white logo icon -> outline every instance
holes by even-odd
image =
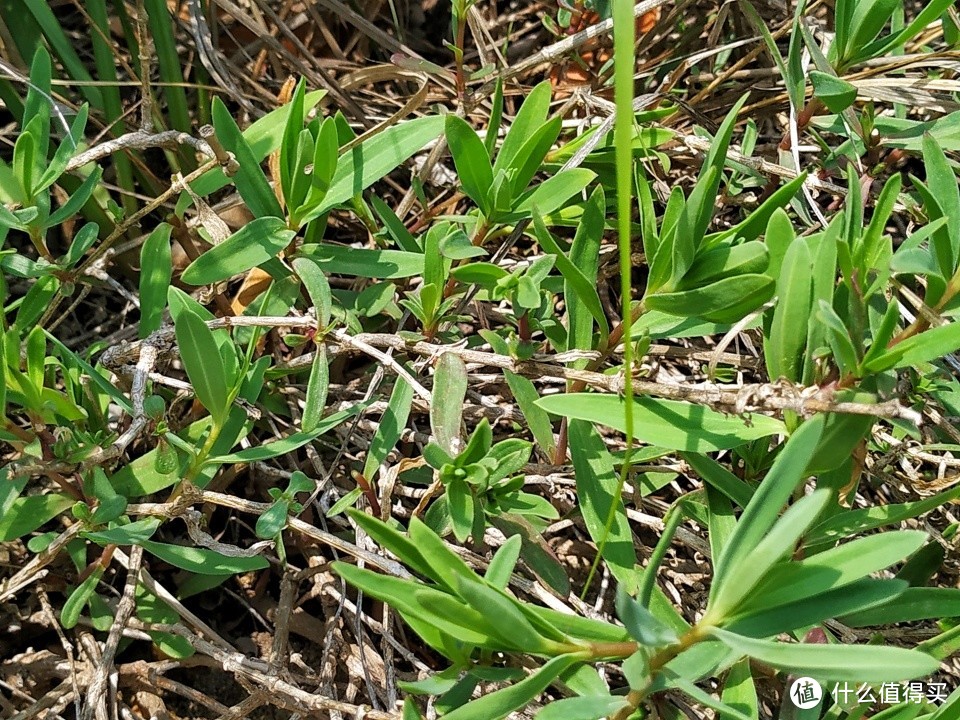
[[[823,693],[821,686],[816,680],[808,677],[800,677],[793,682],[790,688],[790,699],[796,707],[803,709],[813,708],[820,703]]]

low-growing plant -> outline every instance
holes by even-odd
[[[24,562],[0,580],[5,604],[54,568],[57,631],[89,626],[105,641],[86,704],[100,709],[124,629],[134,623],[170,659],[201,652],[242,675],[254,697],[305,714],[367,710],[292,686],[282,667],[298,583],[335,573],[347,584],[321,579],[315,594],[333,590],[339,611],[324,621],[336,632],[344,608],[390,634],[388,605],[413,632],[402,655],[403,720],[423,717],[421,695],[444,720],[489,720],[524,711],[540,719],[681,718],[681,703],[721,718],[781,718],[855,720],[866,715],[829,689],[842,682],[869,688],[932,676],[958,649],[960,590],[941,583],[959,526],[930,516],[960,498],[942,468],[953,467],[960,389],[953,372],[960,334],[953,319],[960,293],[960,191],[950,153],[957,150],[954,114],[929,117],[863,102],[860,70],[917,46],[935,17],[952,22],[947,1],[930,2],[908,17],[896,3],[837,0],[832,45],[819,45],[798,5],[784,46],[749,2],[739,3],[777,68],[788,118],[775,166],[762,159],[768,130],[746,94],[723,104],[722,123],[686,134],[668,121],[687,107],[673,77],[636,103],[635,17],[657,3],[584,3],[614,24],[614,121],[572,131],[565,120],[591,93],[579,90],[559,108],[560,83],[541,81],[511,104],[510,72],[472,65],[467,30],[474,31],[476,4],[454,1],[451,26],[452,75],[422,58],[392,57],[424,83],[452,81],[450,109],[411,103],[380,124],[332,110],[328,93],[290,79],[278,106],[241,130],[251,100],[236,90],[210,97],[208,53],[187,78],[171,8],[158,0],[123,5],[89,2],[90,58],[78,54],[49,4],[9,1],[1,36],[32,62],[28,83],[0,80],[0,96],[16,120],[17,138],[0,165],[0,401],[5,463],[0,469],[0,538]],[[260,600],[274,571],[284,575],[269,664],[238,654],[188,599],[230,583]],[[116,292],[138,312],[109,338],[75,321],[88,302]],[[138,129],[128,133],[110,35],[123,36],[143,105]],[[960,704],[960,690],[937,703],[886,703],[883,720],[951,720]],[[789,683],[801,675],[829,691],[819,706],[800,712],[790,705]],[[908,457],[941,464],[940,478],[898,480],[889,470]],[[670,568],[678,544],[690,546],[698,578],[678,591]],[[55,94],[55,74],[77,82],[84,103],[72,111]],[[888,625],[920,621],[930,630],[921,642],[897,641]],[[813,172],[801,171],[800,135],[826,150]],[[434,197],[429,173],[445,160],[457,179]],[[717,82],[733,88],[725,51],[714,59]],[[894,171],[905,156],[923,165],[922,176]],[[698,148],[692,180],[675,182],[691,155]],[[560,552],[559,532],[587,550]],[[323,548],[298,567],[306,540]],[[605,253],[607,236],[616,233],[616,267]],[[406,199],[378,192],[388,176]],[[670,15],[681,40],[691,26]]]

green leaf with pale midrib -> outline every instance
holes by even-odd
[[[265,263],[274,258],[288,246],[296,233],[287,228],[283,220],[277,217],[260,217],[245,225],[221,243],[212,247],[191,263],[182,273],[181,278],[184,282],[194,285],[210,284],[221,281]]]
[[[681,401],[644,397],[634,401],[634,437],[642,442],[670,449],[697,452],[708,452],[735,447],[755,439],[785,432],[782,422],[766,416],[753,415],[748,423],[745,419],[719,413],[705,406]],[[615,395],[591,393],[572,393],[541,398],[535,403],[552,414],[591,421],[625,432],[625,400]]]
[[[901,681],[929,675],[937,670],[940,664],[938,660],[922,652],[893,647],[871,645],[863,646],[823,644],[780,643],[743,637],[714,627],[710,632],[727,646],[763,663],[798,674],[808,675],[817,679],[873,683]]]

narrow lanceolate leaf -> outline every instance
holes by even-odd
[[[929,538],[923,531],[892,531],[860,538],[794,562],[776,567],[771,571],[761,587],[744,605],[751,609],[775,606],[852,583],[870,574],[887,568],[917,551]]]
[[[774,524],[781,510],[804,477],[804,473],[809,456],[819,441],[823,426],[823,416],[818,416],[802,425],[790,438],[781,450],[776,460],[741,516],[724,552],[715,562],[715,578],[711,590],[711,602],[725,577],[738,563],[749,562],[749,556]]]
[[[581,512],[590,536],[599,547],[602,543],[602,556],[614,577],[629,591],[634,592],[638,586],[635,568],[637,561],[632,534],[621,497],[614,495],[619,484],[612,457],[596,429],[590,423],[579,420],[573,420],[568,423],[569,445],[575,470]],[[608,533],[606,526],[611,506],[616,503],[613,522]]]
[[[837,76],[815,70],[811,70],[810,79],[813,86],[815,96],[819,98],[832,113],[841,113],[852,105],[857,96],[857,87]]]
[[[894,346],[881,360],[885,360],[892,356],[898,358],[893,366],[895,368],[914,367],[922,363],[928,362],[957,351],[960,347],[960,322],[955,321],[948,324],[927,330],[917,335],[910,337]]]
[[[232,384],[232,378],[226,378],[226,369],[212,332],[201,318],[189,309],[184,309],[175,319],[175,330],[180,356],[189,379],[201,404],[208,410],[218,426],[222,423],[229,409],[229,388]]]
[[[456,446],[459,440],[461,419],[467,386],[467,377],[466,368],[461,358],[453,353],[444,353],[438,360],[433,389],[433,402],[430,409],[431,430],[438,444],[451,455],[456,455],[460,449]]]
[[[782,643],[748,638],[713,627],[710,632],[728,647],[765,664],[800,675],[808,675],[817,679],[872,683],[893,682],[921,677],[935,672],[940,664],[938,660],[922,652],[894,647]]]
[[[255,217],[280,216],[282,212],[279,202],[260,166],[260,162],[265,154],[255,153],[248,141],[240,131],[229,111],[219,97],[215,97],[212,103],[212,117],[217,136],[227,150],[234,154],[240,167],[233,177],[233,182],[244,201]]]
[[[527,140],[543,125],[547,118],[551,93],[551,85],[547,80],[539,84],[530,91],[520,108],[504,139],[495,161],[494,170],[506,170],[515,166],[514,160]]]
[[[484,614],[494,632],[506,643],[524,648],[525,652],[537,654],[551,654],[562,647],[550,639],[543,637],[518,607],[518,603],[503,592],[492,588],[484,583],[460,580],[459,594],[470,606]]]
[[[419,151],[442,132],[444,123],[443,116],[429,116],[402,122],[375,135],[340,157],[330,188],[323,200],[302,222],[306,223],[356,195],[392,171]]]
[[[541,183],[522,195],[518,199],[513,210],[521,215],[531,213],[535,206],[544,215],[551,213],[562,207],[569,200],[584,189],[596,176],[593,171],[581,168],[573,168],[559,173]]]
[[[745,614],[726,623],[723,628],[741,635],[758,638],[765,638],[811,626],[830,618],[843,618],[842,622],[847,625],[848,614],[874,608],[884,609],[892,602],[899,602],[899,596],[907,587],[907,583],[901,580],[865,578],[845,586],[781,605]]]
[[[843,624],[852,627],[878,626],[896,623],[951,617],[960,617],[960,589],[947,587],[914,587],[906,589],[896,598],[879,606],[845,615],[840,619]]]
[[[305,405],[301,422],[302,431],[310,433],[319,425],[326,403],[329,385],[329,367],[325,344],[321,342],[316,346],[307,387]]]
[[[262,555],[246,556],[227,556],[210,549],[161,543],[146,539],[140,543],[147,551],[174,566],[203,575],[228,575],[262,569],[269,566],[269,562]]]
[[[829,490],[818,490],[798,501],[790,507],[768,533],[751,550],[749,557],[726,567],[722,579],[714,581],[713,595],[708,612],[713,618],[723,618],[733,612],[742,599],[748,596],[773,566],[794,549],[802,534],[822,512],[831,498]],[[731,536],[731,545],[736,537]]]
[[[759,716],[759,703],[755,685],[750,669],[749,662],[745,660],[737,663],[729,670],[724,685],[721,697],[721,701],[735,710],[744,714],[753,720],[757,720]]]
[[[297,275],[301,280],[314,306],[317,321],[320,328],[325,328],[329,325],[332,302],[331,291],[327,279],[318,262],[311,258],[303,257],[293,258],[292,264]]]
[[[186,268],[181,277],[184,282],[194,285],[210,284],[224,280],[264,263],[275,257],[288,246],[295,235],[279,217],[260,217],[246,225],[219,244],[213,247],[199,257]]]
[[[461,118],[454,115],[447,115],[445,129],[447,140],[464,193],[478,205],[485,215],[489,215],[492,209],[488,196],[493,183],[493,170],[483,144],[476,132]]]
[[[507,539],[494,555],[484,576],[484,580],[492,585],[501,589],[506,588],[519,557],[523,539],[517,534]]]
[[[362,402],[350,408],[333,414],[318,422],[311,430],[294,433],[286,437],[260,446],[248,448],[237,452],[210,458],[209,463],[237,463],[258,461],[280,456],[297,449],[361,411],[365,406]]]
[[[629,706],[629,702],[624,696],[615,696],[609,695],[594,695],[566,698],[551,703],[539,711],[535,716],[536,720],[599,720],[603,718],[612,717],[619,711]]]
[[[645,646],[657,646],[673,644],[678,640],[676,633],[668,626],[663,623],[646,608],[627,594],[622,585],[617,590],[615,603],[618,616],[633,638]]]
[[[775,289],[774,280],[765,274],[748,273],[735,277],[725,278],[698,288],[676,292],[652,294],[646,298],[646,308],[684,317],[700,317],[718,322],[737,322],[771,298]]]
[[[583,305],[602,329],[606,328],[606,316],[601,304],[597,290],[594,282],[586,277],[582,271],[563,252],[547,228],[539,212],[534,207],[533,212],[534,227],[537,240],[543,250],[554,255],[556,266],[564,277],[566,285],[576,295],[576,299]],[[568,297],[566,302],[570,303],[573,299]]]
[[[749,423],[735,416],[723,414],[701,405],[679,401],[644,397],[634,400],[634,438],[649,444],[674,450],[697,452],[708,452],[732,448],[752,440],[785,432],[783,423],[770,417],[753,415]],[[577,419],[587,420],[625,431],[625,400],[614,395],[590,393],[571,393],[540,398],[536,404],[551,413]]]
[[[769,376],[773,381],[782,377],[795,382],[799,381],[802,369],[804,348],[806,344],[806,328],[812,304],[812,262],[807,244],[803,241],[790,243],[783,261],[782,271],[777,279],[777,291],[778,299],[768,340],[763,347]]]
[[[64,603],[61,613],[61,623],[64,628],[69,629],[75,627],[79,620],[80,614],[94,592],[99,581],[103,577],[104,570],[103,566],[98,567],[74,590]]]
[[[170,236],[173,227],[166,223],[162,223],[149,235],[141,250],[140,302],[141,316],[138,335],[142,338],[159,329],[166,304],[167,292],[172,275]]]
[[[500,720],[510,713],[527,705],[549,686],[560,674],[580,661],[575,655],[561,655],[550,660],[539,669],[523,680],[513,685],[480,698],[452,711],[444,716],[444,720]]]
[[[412,406],[413,392],[413,387],[402,378],[398,376],[389,400],[388,406],[378,424],[376,432],[367,451],[367,456],[362,473],[368,480],[372,480],[373,476],[398,441],[405,427]]]

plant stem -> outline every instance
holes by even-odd
[[[632,0],[614,0],[613,11],[615,103],[616,109],[614,129],[619,265],[622,310],[621,337],[634,323],[626,324],[628,318],[632,318],[631,297],[631,242],[630,223],[632,203],[632,177],[633,161],[632,140],[634,120],[633,103],[633,88],[635,29]],[[620,498],[629,472],[634,441],[633,390],[632,379],[633,351],[629,336],[624,346],[624,370],[628,380],[624,383],[626,447],[617,488],[611,499],[610,507],[605,523],[603,536],[598,543],[598,550],[584,586],[584,594],[588,590],[603,554],[620,502]],[[606,347],[615,347],[617,339],[611,334]]]

